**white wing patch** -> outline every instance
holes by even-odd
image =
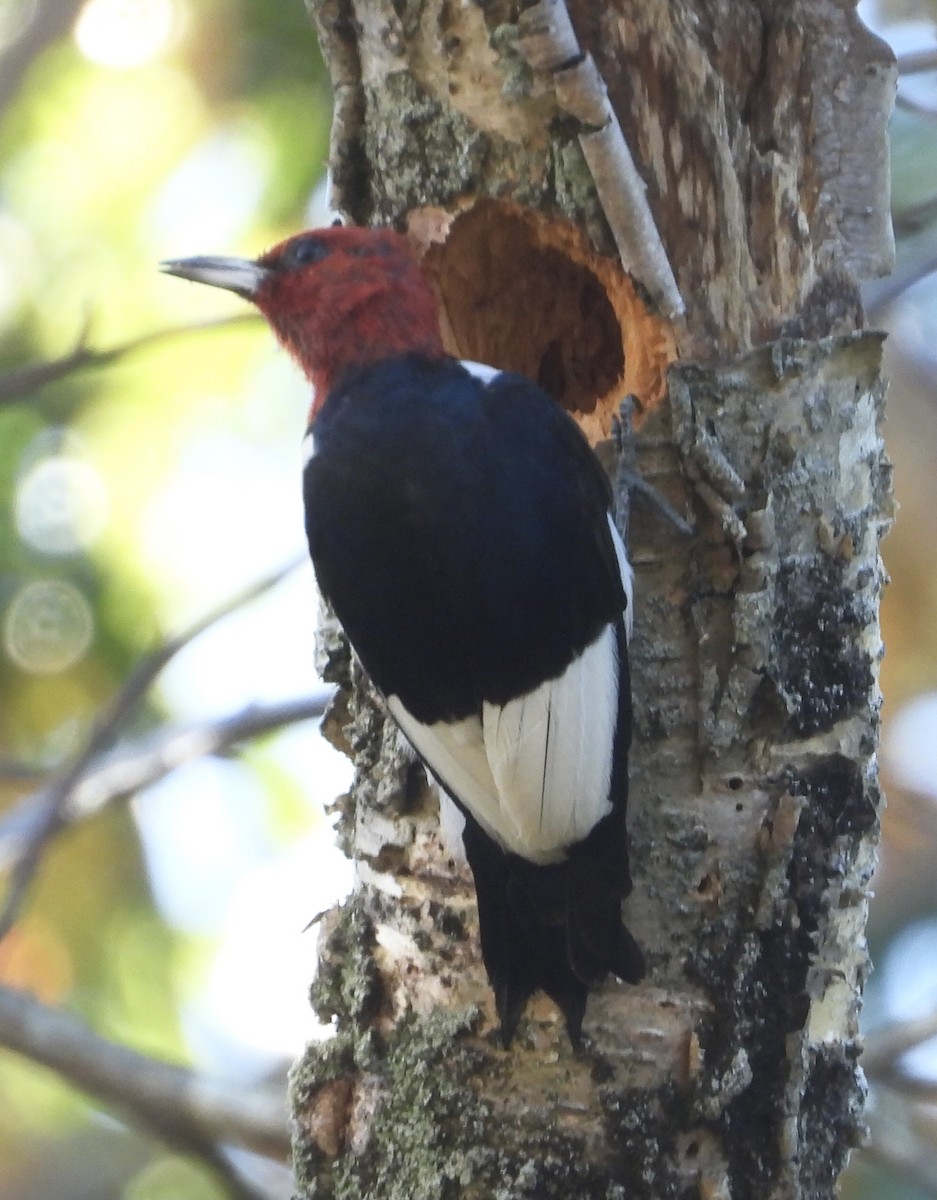
[[[609,787],[618,704],[618,659],[614,625],[608,625],[594,642],[559,676],[502,707],[485,703],[481,717],[426,725],[413,718],[395,695],[388,698],[388,707],[402,730],[443,786],[464,804],[489,835],[506,849],[538,863],[561,861],[569,845],[586,837],[596,823],[611,810]]]
[[[422,723],[412,716],[396,695],[389,695],[386,699],[389,710],[404,734],[444,788],[468,808],[494,837],[496,826],[489,818],[489,814],[497,815],[499,804],[496,789],[485,751],[481,722],[476,716],[457,722]]]
[[[498,375],[502,374],[501,369],[471,360],[460,360],[460,365],[471,375],[485,385],[490,384]]]
[[[596,823],[611,810],[609,795],[613,745],[618,712],[618,659],[614,625],[609,625],[563,674],[501,708],[485,703],[482,720],[485,745],[502,810],[502,827],[527,859],[544,860],[587,835]]]
[[[630,643],[633,627],[634,601],[634,571],[627,557],[627,553],[622,540],[615,526],[612,514],[608,513],[607,518],[618,563],[621,579],[627,602],[624,618],[626,634],[626,638]]]

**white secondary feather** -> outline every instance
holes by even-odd
[[[442,844],[450,858],[460,865],[467,863],[463,840],[463,834],[465,826],[465,815],[442,787],[436,786],[439,804],[439,825]]]
[[[613,746],[618,708],[618,659],[614,626],[610,625],[560,676],[502,707],[484,704],[482,722],[485,746],[500,805],[499,833],[526,857],[544,861],[556,856],[557,852],[588,835],[595,824],[611,810],[609,794]]]
[[[614,627],[610,624],[562,674],[502,707],[485,703],[481,717],[426,725],[413,718],[396,696],[387,697],[390,711],[409,740],[445,788],[464,804],[489,835],[505,848],[529,860],[544,863],[563,859],[566,847],[588,835],[595,823],[610,811],[609,786],[618,703],[618,660]]]

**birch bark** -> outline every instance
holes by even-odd
[[[337,1023],[335,1039],[308,1051],[292,1078],[297,1176],[303,1197],[715,1198],[789,1200],[828,1196],[863,1127],[857,1013],[867,963],[863,935],[881,803],[877,785],[879,540],[890,515],[889,471],[881,443],[880,337],[864,332],[855,276],[887,270],[891,259],[885,128],[896,76],[890,52],[861,26],[849,0],[636,0],[457,3],[452,0],[309,0],[336,93],[331,162],[336,203],[352,221],[407,226],[439,288],[452,350],[537,377],[577,418],[614,469],[614,419],[623,394],[635,396],[638,467],[697,527],[689,540],[638,505],[629,530],[638,583],[633,659],[636,724],[630,817],[635,886],[626,916],[649,955],[649,979],[634,989],[611,981],[589,1001],[586,1053],[573,1055],[549,1001],[537,1002],[510,1053],[496,1047],[468,877],[440,849],[433,796],[351,661],[339,631],[326,621],[320,646],[325,671],[345,686],[327,727],[356,760],[356,784],[342,803],[341,832],[360,879],[353,899],[326,918],[314,1005]]]

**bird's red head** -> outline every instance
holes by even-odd
[[[405,239],[391,230],[334,226],[297,235],[272,248],[256,260],[205,257],[168,261],[161,266],[168,273],[231,290],[253,301],[313,384],[312,420],[334,381],[348,368],[414,350],[436,357],[444,353],[440,336],[437,302],[430,283],[410,254]]]

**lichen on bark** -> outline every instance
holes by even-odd
[[[500,1051],[479,953],[470,879],[438,841],[435,800],[333,631],[326,631],[323,655],[345,690],[327,725],[356,758],[356,783],[339,806],[341,839],[358,864],[359,890],[347,909],[326,921],[316,1005],[337,1022],[334,1042],[308,1051],[293,1084],[300,1188],[305,1196],[627,1197],[636,1200],[697,1196],[787,1200],[825,1199],[862,1127],[856,1016],[867,964],[863,936],[880,805],[874,757],[878,718],[880,538],[889,517],[889,475],[881,444],[880,340],[863,334],[853,269],[881,270],[889,256],[883,132],[893,68],[888,52],[862,31],[849,0],[799,0],[783,7],[725,0],[570,2],[578,42],[600,65],[688,308],[683,325],[643,312],[641,280],[617,280],[605,210],[582,154],[578,125],[558,104],[552,74],[526,69],[517,54],[516,14],[507,0],[457,6],[440,0],[314,0],[313,7],[337,89],[331,166],[339,205],[356,221],[406,223],[413,208],[432,209],[453,238],[427,257],[472,356],[497,361],[505,322],[465,265],[493,231],[509,243],[500,294],[548,247],[569,257],[574,273],[539,269],[516,326],[537,326],[537,296],[559,279],[599,280],[621,330],[623,370],[644,419],[637,436],[638,467],[697,527],[689,539],[637,505],[630,534],[637,584],[630,826],[635,885],[626,916],[648,954],[649,979],[636,989],[610,981],[589,1000],[586,1052],[573,1055],[550,1003],[534,1004],[510,1053]],[[581,311],[546,339],[547,346],[583,345]],[[558,213],[571,218],[592,244],[586,251],[555,224]],[[648,368],[630,375],[640,351],[627,337],[657,343]],[[523,341],[537,375],[537,339]],[[588,414],[590,396],[567,405]]]
[[[876,615],[884,576],[877,549],[889,515],[890,473],[878,430],[883,398],[879,337],[854,335],[815,343],[786,343],[760,349],[721,367],[690,363],[671,369],[671,391],[683,463],[693,461],[692,439],[712,430],[745,491],[724,509],[699,503],[700,537],[682,566],[647,550],[644,578],[653,599],[634,658],[638,714],[645,691],[671,714],[665,725],[658,717],[639,737],[631,771],[639,806],[636,893],[647,927],[658,980],[687,974],[713,1003],[692,1033],[697,1061],[691,1109],[722,1147],[725,1178],[733,1197],[801,1195],[799,1172],[835,1179],[851,1147],[860,1142],[863,1081],[857,1065],[859,996],[868,967],[863,936],[880,806],[874,750],[880,700],[876,682],[881,651]],[[682,681],[674,678],[672,699],[661,688],[662,667],[685,626],[692,625],[699,705],[684,706]],[[835,1166],[807,1120],[808,1106],[835,1114],[840,1140]],[[728,515],[740,519],[746,538],[739,546],[727,541]],[[667,770],[672,755],[681,761],[682,777]]]

